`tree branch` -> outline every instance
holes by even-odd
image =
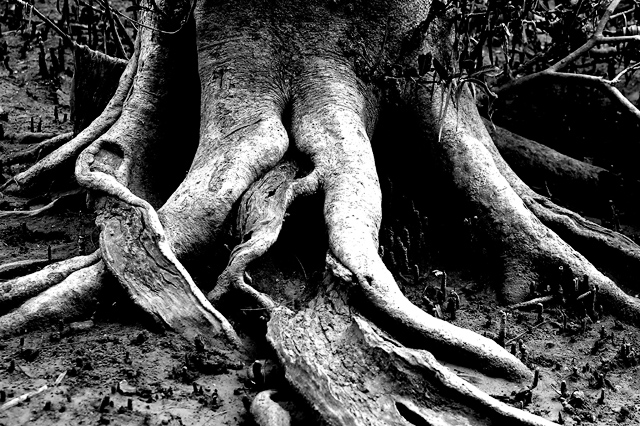
[[[640,111],[614,86],[625,73],[636,68],[636,64],[624,70],[613,79],[609,80],[600,77],[584,74],[573,74],[560,71],[597,46],[604,44],[626,43],[632,41],[640,41],[640,36],[619,36],[607,37],[603,36],[604,28],[621,0],[613,0],[609,5],[598,23],[596,30],[586,43],[559,61],[544,70],[513,80],[493,90],[497,95],[503,94],[523,85],[542,78],[551,78],[572,81],[580,81],[588,84],[598,89],[640,121]]]

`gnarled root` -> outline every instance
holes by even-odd
[[[275,242],[279,236],[287,209],[297,196],[311,193],[317,190],[318,184],[317,174],[313,173],[302,178],[294,179],[299,169],[294,162],[286,161],[276,166],[250,188],[242,198],[238,212],[238,228],[242,243],[235,247],[230,256],[229,264],[219,278],[216,287],[207,296],[209,300],[215,303],[232,288],[239,290],[250,296],[262,307],[270,312],[275,306],[274,301],[244,282],[244,274],[249,263],[263,255]]]
[[[558,282],[558,265],[568,267],[575,277],[587,276],[590,284],[599,287],[601,300],[616,310],[620,317],[638,323],[640,319],[640,301],[627,295],[599,271],[584,257],[554,232],[554,228],[573,236],[574,242],[581,233],[591,232],[591,240],[606,246],[608,232],[594,232],[595,225],[581,228],[587,221],[574,221],[578,216],[574,214],[567,216],[567,210],[558,207],[536,194],[522,182],[501,157],[490,138],[471,100],[464,93],[459,100],[457,109],[450,109],[441,115],[438,90],[431,91],[416,87],[415,96],[410,100],[420,121],[420,129],[425,139],[438,140],[437,128],[443,128],[441,141],[431,144],[436,157],[456,186],[462,196],[469,200],[469,217],[476,215],[478,219],[479,238],[487,249],[489,255],[500,260],[496,267],[500,274],[502,293],[508,303],[521,302],[527,298],[532,287],[543,290],[549,285],[557,292],[562,284]],[[563,285],[567,300],[576,297]],[[615,236],[618,241],[624,241],[633,250],[629,240]]]
[[[199,336],[211,346],[218,346],[220,337],[239,347],[240,341],[230,324],[219,312],[215,310],[195,284],[188,273],[171,252],[155,210],[144,201],[123,198],[127,203],[120,203],[108,209],[109,214],[103,214],[100,220],[102,229],[100,243],[105,262],[109,269],[126,289],[131,299],[158,323],[181,334],[191,341]]]
[[[456,362],[477,367],[492,374],[500,374],[513,378],[530,377],[530,373],[523,364],[492,341],[470,331],[432,317],[406,299],[399,289],[393,277],[378,255],[378,235],[381,217],[381,195],[366,124],[372,124],[376,114],[347,65],[328,60],[318,60],[308,68],[306,91],[294,102],[292,129],[298,149],[311,158],[325,190],[325,214],[331,252],[353,277],[360,297],[355,300],[360,308],[382,328],[397,336],[403,336],[402,343],[414,348],[429,348],[437,356],[446,356]]]
[[[274,348],[285,370],[285,378],[310,404],[317,413],[328,423],[339,425],[438,424],[474,424],[549,425],[553,423],[497,401],[438,363],[429,351],[407,348],[374,325],[350,307],[355,295],[345,290],[347,284],[329,276],[324,281],[328,288],[315,298],[307,308],[295,314],[285,308],[276,308],[268,324],[267,339]]]

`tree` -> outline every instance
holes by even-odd
[[[105,110],[71,140],[13,180],[5,189],[19,191],[34,187],[53,171],[75,160],[75,178],[93,194],[101,232],[99,252],[52,265],[39,272],[4,283],[3,305],[11,307],[0,319],[3,334],[51,319],[82,314],[113,275],[136,304],[158,323],[192,340],[200,336],[208,345],[228,350],[241,344],[229,321],[213,306],[231,291],[244,294],[268,314],[267,338],[285,368],[287,379],[326,422],[338,424],[441,424],[455,422],[543,425],[548,421],[498,401],[436,362],[435,356],[519,383],[530,383],[534,374],[495,342],[430,315],[404,297],[380,254],[381,188],[371,141],[377,123],[387,115],[401,118],[410,142],[398,141],[394,159],[419,155],[435,169],[430,175],[448,181],[443,190],[468,219],[474,239],[489,260],[498,292],[507,303],[525,302],[530,293],[552,287],[545,301],[562,298],[574,300],[587,290],[634,325],[640,323],[640,302],[622,291],[578,251],[582,246],[606,252],[637,270],[639,247],[623,236],[589,222],[532,191],[504,161],[478,113],[468,78],[456,75],[455,10],[436,2],[384,0],[369,1],[187,2],[172,0],[144,5],[135,49]],[[296,311],[276,305],[270,297],[254,288],[244,270],[276,241],[290,204],[299,196],[318,192],[324,193],[324,217],[328,234],[327,275],[312,301]],[[240,239],[214,289],[205,297],[183,265],[204,259],[223,234],[238,205],[237,216]],[[441,304],[450,303],[444,283]],[[574,275],[585,279],[574,286]],[[396,241],[387,231],[383,239]]]

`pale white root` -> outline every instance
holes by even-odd
[[[425,140],[431,140],[435,159],[443,168],[459,191],[457,195],[470,201],[469,217],[477,216],[479,237],[489,256],[501,262],[493,266],[501,270],[501,287],[503,298],[510,304],[519,303],[526,299],[530,292],[531,285],[558,285],[552,281],[560,263],[570,267],[575,276],[588,275],[590,283],[598,286],[603,299],[618,311],[621,317],[636,322],[640,321],[640,300],[628,296],[550,228],[540,221],[549,222],[549,214],[536,200],[545,198],[536,194],[517,177],[498,152],[485,127],[469,94],[465,91],[457,102],[457,108],[451,107],[443,113],[440,107],[443,95],[439,87],[433,88],[417,87],[408,100],[420,121],[420,127]],[[438,129],[442,129],[438,140]]]
[[[18,333],[27,328],[49,324],[55,324],[57,320],[65,320],[90,315],[95,309],[95,303],[101,289],[103,277],[105,270],[102,261],[93,265],[83,268],[72,273],[63,281],[37,295],[10,312],[0,316],[0,337]]]
[[[99,261],[100,257],[99,250],[89,255],[75,257],[49,265],[38,271],[28,275],[9,280],[0,284],[0,310],[4,310],[3,307],[7,305],[15,305],[44,291],[56,285],[64,280],[70,275],[84,268],[92,265]]]
[[[500,402],[440,364],[429,351],[408,348],[374,325],[353,310],[346,283],[328,276],[319,295],[304,309],[296,313],[282,307],[276,308],[268,324],[267,339],[274,348],[285,370],[285,378],[301,396],[305,398],[324,421],[333,425],[404,425],[408,424],[451,425],[526,425],[551,426],[552,422]],[[507,389],[514,384],[499,382]]]
[[[195,298],[195,306],[199,307],[199,313],[203,315],[211,325],[219,325],[222,332],[230,342],[239,346],[240,340],[227,319],[214,309],[193,281],[190,275],[174,255],[167,240],[155,209],[146,201],[136,196],[113,176],[103,172],[91,169],[96,157],[101,148],[101,140],[99,139],[81,153],[76,164],[76,177],[79,183],[83,186],[103,193],[136,208],[142,216],[143,226],[150,231],[154,244],[163,256],[181,276],[183,282],[187,283],[189,295]],[[152,315],[162,323],[178,331],[189,331],[189,325],[181,323],[187,319],[183,317],[171,317],[172,310],[168,307],[175,301],[163,299],[162,295],[156,294],[153,300],[141,303],[140,297],[154,297],[153,293],[138,288],[137,294],[131,294],[137,287],[123,282],[134,302],[150,310]],[[122,271],[112,269],[115,267],[122,268],[126,267],[113,262],[109,252],[105,252],[104,231],[101,235],[101,249],[107,265],[115,275],[119,276]],[[194,338],[198,336],[188,336]]]

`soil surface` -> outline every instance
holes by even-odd
[[[96,425],[181,425],[254,424],[246,405],[261,388],[280,387],[282,404],[292,411],[294,424],[314,424],[312,414],[282,383],[277,367],[269,361],[270,353],[259,333],[260,314],[231,304],[225,310],[247,343],[246,354],[232,357],[206,350],[173,334],[150,331],[136,315],[136,311],[126,301],[99,307],[92,318],[80,318],[73,324],[51,324],[43,330],[27,331],[0,342],[0,425]],[[535,312],[509,311],[507,317],[506,347],[516,353],[532,369],[540,370],[540,381],[532,393],[531,403],[516,401],[515,390],[507,386],[491,390],[495,397],[557,422],[560,417],[565,424],[640,424],[640,330],[617,321],[605,311],[597,322],[583,321],[578,313],[552,306],[539,317]],[[40,131],[58,134],[72,130],[69,102],[73,64],[69,49],[63,66],[53,76],[43,77],[38,68],[38,38],[31,38],[31,24],[23,30],[10,28],[9,7],[0,21],[10,71],[0,65],[0,122],[4,137],[0,141],[0,158],[29,147],[14,143],[15,134]],[[0,265],[26,260],[43,259],[55,261],[94,251],[99,241],[93,215],[86,207],[86,194],[74,186],[71,174],[60,174],[46,192],[27,198],[0,195],[0,212],[35,210],[64,195],[54,208],[34,217],[11,215],[0,217]],[[307,298],[319,280],[325,247],[302,250],[303,225],[288,220],[281,239],[267,256],[249,270],[257,286],[283,304],[295,309],[297,300]],[[488,285],[468,272],[464,246],[459,253],[449,248],[447,253],[432,251],[416,263],[423,272],[448,268],[448,287],[461,297],[455,320],[445,313],[446,320],[489,336],[497,337],[502,309]],[[399,287],[419,306],[424,306],[423,294],[439,287],[440,279],[430,272],[415,277],[397,273]],[[267,382],[259,382],[251,375],[256,359],[272,373]],[[0,168],[0,182],[25,169],[28,163]],[[60,18],[54,2],[35,4],[48,16]],[[451,365],[466,380],[482,384],[482,376]],[[396,236],[405,228],[401,219],[385,220],[385,233],[395,227]],[[50,62],[49,47],[58,48],[60,39],[51,32],[44,44]],[[319,203],[318,199],[292,206],[291,216]],[[39,392],[9,408],[1,404],[31,392]],[[563,380],[566,384],[565,394],[560,396]],[[126,5],[116,2],[115,6],[124,11]],[[323,220],[319,216],[313,220],[320,226]],[[447,255],[455,260],[441,261]],[[632,235],[638,230],[628,227]]]

